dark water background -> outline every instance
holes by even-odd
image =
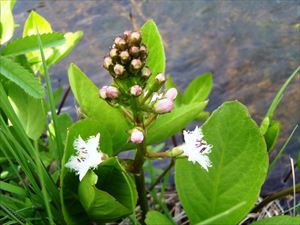
[[[192,1],[148,0],[141,1],[125,0],[121,1],[83,0],[79,1],[65,0],[18,0],[15,6],[14,12],[16,16],[15,21],[21,25],[16,31],[17,35],[22,33],[22,28],[30,10],[34,9],[46,18],[51,23],[54,30],[60,32],[83,30],[85,34],[83,39],[68,57],[59,63],[51,70],[55,87],[61,86],[68,87],[67,69],[71,61],[75,63],[99,86],[109,83],[110,77],[101,66],[102,60],[112,42],[112,38],[127,29],[132,29],[132,24],[129,16],[130,12],[139,26],[148,18],[153,18],[157,24],[164,40],[167,62],[166,73],[171,73],[174,81],[180,89],[184,90],[190,81],[197,76],[210,70],[214,75],[214,86],[207,109],[211,111],[227,100],[238,100],[245,104],[256,121],[260,122],[277,91],[287,78],[300,63],[300,3],[296,0],[255,0],[241,1],[237,0],[211,1],[196,0]],[[279,143],[274,153],[278,151],[293,128],[300,120],[300,76],[298,75],[288,88],[277,110],[275,118],[281,121],[282,127]],[[280,181],[290,168],[289,155],[296,160],[300,147],[300,129],[298,129],[277,166],[267,181],[264,190],[266,192],[277,189],[290,184],[284,184]],[[63,111],[75,115],[74,100],[72,94],[67,100]]]

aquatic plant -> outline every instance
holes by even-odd
[[[111,47],[102,64],[112,78],[111,84],[98,87],[74,64],[69,65],[68,74],[71,89],[80,108],[80,119],[74,123],[68,114],[58,115],[57,105],[61,95],[53,91],[48,69],[69,53],[82,37],[82,32],[68,33],[64,34],[53,32],[50,24],[41,16],[35,12],[31,12],[24,26],[23,37],[11,40],[14,25],[12,11],[14,1],[1,1],[1,24],[0,43],[0,161],[1,171],[0,190],[1,224],[100,224],[128,219],[133,224],[145,224],[149,225],[176,224],[163,201],[164,186],[170,169],[175,165],[175,183],[179,199],[191,224],[238,224],[251,212],[257,212],[272,200],[300,191],[300,183],[267,197],[260,203],[256,204],[262,186],[268,174],[273,168],[289,140],[289,138],[273,162],[269,163],[269,155],[274,148],[280,131],[279,121],[274,119],[274,113],[288,85],[299,72],[300,66],[296,69],[275,97],[259,127],[252,118],[246,106],[237,101],[226,102],[211,113],[204,111],[207,104],[213,81],[211,73],[206,73],[195,78],[182,94],[169,76],[165,76],[165,57],[162,39],[153,20],[149,20],[138,30],[125,32],[114,39]],[[252,224],[299,224],[299,218],[290,216],[280,216],[256,222]],[[185,142],[163,151],[160,144],[178,133],[183,135]],[[152,165],[152,161],[158,161],[169,157],[172,161],[165,171],[157,171]],[[135,153],[134,158],[121,158],[119,153],[131,150]],[[149,208],[148,192],[160,208]],[[188,125],[195,121],[200,125],[190,131],[185,130]],[[156,185],[165,178],[161,189]],[[44,78],[46,86],[46,92],[43,84]],[[145,177],[146,171],[151,174]]]

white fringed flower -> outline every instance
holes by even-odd
[[[200,164],[204,169],[208,171],[208,168],[211,167],[211,162],[208,156],[209,152],[210,153],[213,146],[209,144],[204,140],[203,139],[203,135],[201,130],[197,127],[196,127],[194,131],[183,131],[185,143],[180,149],[183,151],[183,155],[188,157],[188,160],[194,163],[196,162]]]
[[[65,165],[67,167],[76,172],[79,176],[79,180],[81,181],[89,169],[94,169],[104,160],[102,159],[105,155],[105,154],[98,150],[99,143],[100,139],[100,133],[99,133],[95,136],[90,136],[87,141],[83,140],[79,134],[78,138],[74,141],[74,147],[76,150],[76,154],[75,156],[71,156],[69,160]]]

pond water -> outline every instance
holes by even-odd
[[[260,122],[277,91],[287,78],[300,63],[300,8],[299,1],[291,0],[237,1],[239,0],[213,1],[196,0],[192,1],[173,1],[165,0],[146,1],[129,0],[115,1],[102,0],[95,1],[84,0],[79,1],[45,0],[38,1],[18,0],[15,7],[16,22],[22,26],[30,10],[34,9],[50,21],[54,30],[63,32],[81,30],[85,32],[84,38],[69,56],[51,69],[56,87],[60,85],[68,87],[67,68],[70,62],[75,63],[99,86],[109,83],[110,77],[101,66],[103,58],[112,42],[112,38],[127,29],[133,29],[129,14],[133,15],[135,23],[141,26],[147,18],[153,18],[157,24],[164,40],[166,50],[167,66],[166,72],[171,74],[175,82],[182,91],[193,78],[205,72],[210,71],[214,74],[214,87],[207,110],[211,111],[220,105],[223,101],[236,99],[248,106],[251,114],[256,121]],[[298,75],[287,90],[274,118],[282,121],[282,131],[277,151],[295,126],[300,120],[300,76]],[[300,129],[298,129],[284,155],[266,183],[265,192],[280,188],[285,185],[280,181],[289,169],[289,155],[295,159],[300,148]],[[73,96],[69,96],[63,111],[70,112],[75,116],[74,101]],[[21,29],[17,29],[17,34],[22,34]]]

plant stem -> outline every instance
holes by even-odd
[[[62,107],[63,107],[66,100],[69,94],[71,89],[70,85],[69,85],[62,99],[57,111],[57,115],[59,115],[61,113]]]
[[[175,164],[175,160],[176,159],[172,158],[170,163],[165,169],[153,183],[150,187],[149,186],[148,192],[151,192],[160,181],[170,170],[174,165]]]
[[[293,194],[294,190],[294,187],[290,187],[288,188],[287,188],[278,192],[272,194],[267,197],[252,210],[253,213],[255,213],[259,211],[269,203],[272,201],[285,196]],[[300,191],[300,183],[296,185],[295,186],[296,192],[299,193]]]

